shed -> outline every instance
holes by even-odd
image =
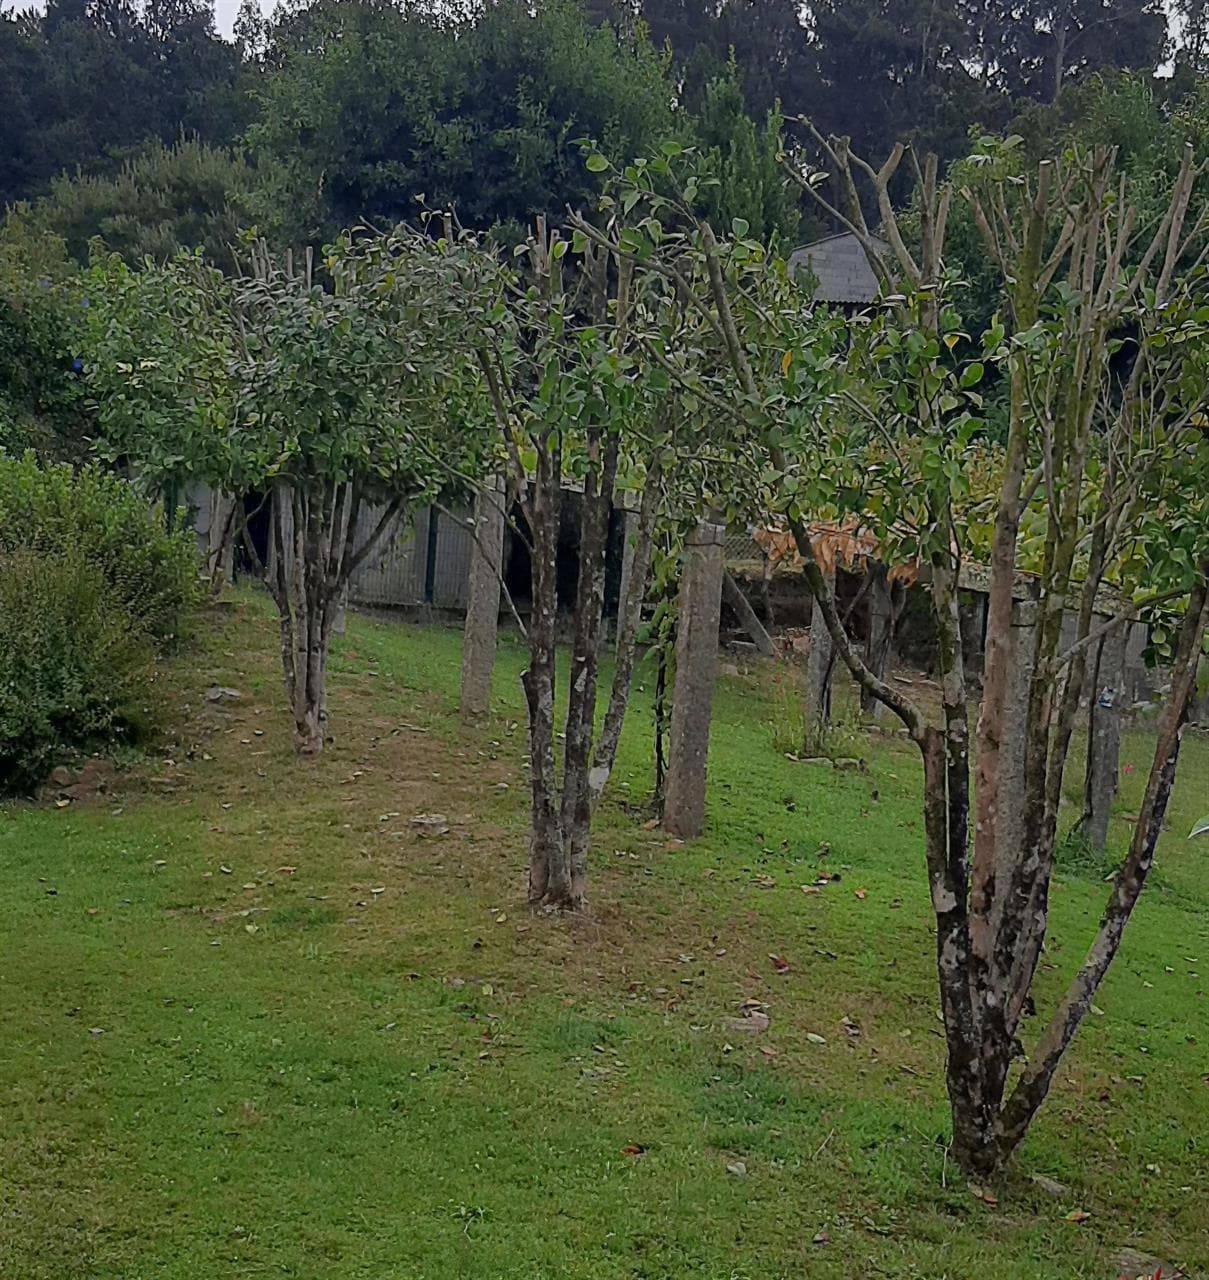
[[[796,249],[789,255],[788,264],[791,278],[812,277],[817,282],[814,294],[815,301],[846,306],[862,306],[872,304],[880,293],[880,283],[857,236],[850,232],[840,232]],[[876,241],[879,257],[889,261],[889,246],[880,239]]]

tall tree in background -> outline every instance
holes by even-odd
[[[202,249],[206,259],[229,273],[236,268],[236,249],[242,229],[254,221],[257,175],[240,156],[190,140],[167,146],[157,141],[123,164],[117,175],[62,177],[54,179],[49,194],[35,204],[32,215],[37,223],[63,238],[69,252],[82,263],[88,261],[91,240],[97,238],[133,265],[148,257],[163,263],[182,247]]]
[[[784,122],[776,106],[769,112],[762,129],[748,115],[734,62],[725,75],[709,81],[695,127],[699,143],[718,182],[703,189],[702,200],[707,215],[718,225],[726,227],[737,217],[747,221],[751,235],[765,243],[775,241],[784,246],[796,238],[800,219],[799,193],[787,186],[780,160],[784,147]]]
[[[54,175],[62,171],[95,173],[114,170],[126,152],[151,138],[170,144],[183,134],[221,145],[235,140],[249,122],[239,52],[215,33],[212,5],[199,0],[156,0],[141,9],[125,0],[50,0],[44,16],[0,17],[0,204],[36,195]]]
[[[1164,58],[1167,47],[1167,17],[1162,0],[1028,0],[1022,5],[1003,0],[985,0],[977,5],[982,38],[979,51],[983,77],[1014,99],[1026,98],[1054,103],[1068,83],[1098,70],[1111,69],[1154,71]]]
[[[803,112],[823,131],[851,137],[856,149],[882,150],[901,138],[914,137],[920,145],[946,156],[961,153],[972,122],[991,125],[1004,108],[971,71],[970,60],[976,44],[974,31],[957,0],[826,0],[813,0],[810,6],[812,79]]]
[[[673,91],[650,44],[591,24],[575,0],[553,0],[534,9],[522,0],[496,0],[472,21],[450,23],[443,6],[413,6],[404,11],[354,0],[321,2],[279,24],[267,57],[272,72],[263,92],[263,116],[250,135],[258,155],[283,159],[285,204],[309,220],[306,231],[338,226],[363,218],[396,220],[414,215],[418,197],[454,207],[466,225],[525,224],[536,213],[559,217],[567,207],[593,203],[599,181],[583,168],[576,141],[589,135],[627,154],[674,130]]]

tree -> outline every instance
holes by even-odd
[[[269,462],[265,477],[272,490],[272,545],[264,576],[279,611],[283,673],[296,727],[295,746],[304,756],[321,753],[328,733],[327,666],[330,643],[348,582],[407,511],[429,504],[461,477],[478,475],[474,405],[464,395],[462,301],[450,286],[446,258],[457,246],[402,229],[387,237],[341,238],[324,262],[332,288],[322,288],[309,253],[299,269],[257,245],[249,273],[233,281],[231,296],[235,319],[234,430],[251,428]]]
[[[523,274],[497,273],[494,297],[489,295],[475,353],[492,403],[512,489],[525,518],[532,569],[532,607],[528,630],[529,662],[523,681],[528,709],[531,798],[529,901],[556,909],[581,909],[585,902],[592,810],[611,770],[628,696],[638,618],[648,568],[659,481],[655,461],[647,456],[644,500],[628,600],[622,602],[617,675],[598,751],[593,755],[609,521],[619,480],[627,470],[635,481],[640,475],[633,432],[659,428],[633,359],[628,330],[631,307],[630,271],[623,263],[612,284],[611,260],[581,240],[575,247],[542,221],[520,251]],[[558,605],[558,545],[567,486],[574,476],[580,483],[578,570],[561,790],[555,766],[555,653]]]
[[[262,118],[250,134],[257,156],[281,158],[284,168],[282,207],[297,211],[292,237],[368,220],[393,222],[413,215],[420,197],[437,206],[455,208],[462,223],[482,230],[503,223],[519,235],[535,215],[561,217],[567,207],[594,203],[599,182],[580,164],[577,139],[597,136],[624,153],[639,148],[673,128],[673,90],[653,49],[641,39],[627,40],[587,22],[576,0],[558,0],[535,8],[518,0],[495,0],[472,19],[448,19],[440,7],[395,7],[324,1],[278,25],[269,52]]]
[[[1056,102],[1067,83],[1093,72],[1111,68],[1154,72],[1166,52],[1167,17],[1161,0],[1031,0],[1023,6],[993,0],[983,8],[981,56],[986,77],[997,81],[1011,97]]]
[[[83,383],[77,368],[82,313],[80,282],[59,238],[34,228],[21,211],[10,212],[0,223],[0,420],[0,446],[17,455],[29,446],[46,455],[77,458],[85,451],[88,420]]]
[[[463,300],[448,282],[451,243],[402,229],[388,235],[341,239],[318,266],[313,254],[276,256],[258,242],[244,271],[228,280],[194,256],[133,272],[112,256],[95,271],[97,323],[89,367],[108,453],[129,460],[143,477],[173,491],[188,477],[228,494],[260,493],[271,500],[272,539],[269,558],[260,567],[279,612],[282,668],[300,754],[319,754],[328,736],[327,665],[331,637],[349,579],[410,508],[430,501],[460,478],[477,476],[474,405],[465,396]]]
[[[532,573],[528,668],[522,677],[528,710],[531,801],[529,900],[554,910],[579,910],[585,905],[593,813],[611,774],[630,696],[641,615],[658,524],[690,526],[720,500],[723,484],[744,468],[711,444],[732,420],[685,399],[670,375],[667,350],[646,361],[636,344],[635,333],[652,313],[671,326],[668,341],[673,345],[687,299],[677,300],[666,280],[646,277],[638,289],[633,266],[619,244],[639,244],[625,209],[606,204],[607,234],[582,214],[573,217],[571,239],[539,220],[534,233],[517,249],[515,273],[501,269],[476,325],[476,355],[493,408],[511,490],[523,515]],[[611,514],[624,492],[639,493],[629,587],[619,604],[615,670],[598,735],[596,729],[608,535]],[[573,508],[577,514],[578,542],[562,773],[556,767],[556,643],[559,602],[558,557],[560,530]],[[590,172],[604,173],[610,162],[595,151],[586,160]]]
[[[1142,226],[1131,183],[1118,183],[1111,152],[1076,154],[1026,175],[978,165],[958,193],[941,179],[935,156],[915,168],[921,191],[918,241],[906,243],[889,194],[906,153],[900,145],[879,170],[851,154],[844,140],[816,138],[845,199],[837,209],[807,173],[802,186],[854,231],[894,290],[884,308],[837,334],[788,304],[757,246],[717,237],[707,222],[661,241],[663,255],[636,245],[633,258],[672,273],[696,301],[702,343],[721,351],[683,361],[677,375],[702,397],[730,403],[762,461],[769,499],[784,513],[837,652],[859,687],[901,718],[923,762],[925,846],[934,912],[955,1159],[972,1177],[991,1174],[1014,1152],[1050,1088],[1056,1069],[1104,977],[1153,862],[1209,613],[1209,513],[1202,498],[1209,448],[1201,422],[1206,377],[1198,275],[1178,280],[1174,267],[1206,230],[1186,216],[1200,169],[1187,154],[1158,219]],[[1172,684],[1139,823],[1086,959],[1021,1071],[1010,1079],[1046,933],[1061,787],[1089,648],[1098,637],[1093,606],[1105,581],[1118,582],[1137,608],[1180,599],[1184,607],[1172,651]],[[827,509],[857,515],[897,554],[927,566],[943,704],[936,719],[870,670],[849,637],[812,545],[808,519]],[[954,193],[969,203],[1010,298],[1005,315],[974,341],[962,329],[959,282],[943,269],[944,230]],[[971,787],[971,696],[962,660],[957,587],[970,546],[990,543],[991,578],[984,698],[973,739],[975,786]],[[989,364],[998,364],[1010,387],[1007,441],[996,469],[993,523],[976,522],[966,500],[969,451],[982,449],[981,384]],[[1020,561],[1036,556],[1036,622],[1027,645],[1013,640],[1013,597]],[[861,207],[857,181],[870,184],[894,261],[882,260]],[[660,212],[666,198],[635,169],[619,197]],[[1010,778],[1006,748],[1015,723],[1022,726],[1023,772]],[[1020,716],[1009,694],[1027,654]],[[1062,640],[1068,608],[1076,623],[1073,641]]]
[[[168,145],[186,135],[217,146],[232,143],[248,122],[248,106],[238,51],[214,33],[212,6],[196,2],[153,4],[141,9],[126,0],[102,0],[86,5],[73,0],[52,0],[44,15],[0,16],[0,202],[6,203],[39,195],[55,173],[111,173],[128,150],[154,138]]]
[[[709,81],[694,131],[718,181],[703,188],[703,210],[718,226],[729,226],[734,218],[741,217],[748,223],[751,234],[763,242],[776,241],[788,245],[796,239],[800,217],[798,189],[789,187],[779,160],[784,148],[783,121],[778,108],[771,110],[762,129],[758,129],[746,110],[734,63],[730,64],[726,75]]]
[[[133,265],[148,257],[163,264],[183,249],[200,249],[207,261],[229,272],[236,270],[241,232],[253,223],[257,199],[257,177],[241,157],[194,141],[182,141],[168,147],[156,140],[124,164],[115,176],[60,175],[32,211],[34,219],[64,239],[71,254],[86,263],[94,238]]]
[[[947,156],[962,153],[971,123],[1000,124],[1004,104],[973,69],[977,35],[956,0],[863,0],[855,5],[844,0],[814,0],[811,9],[813,75],[801,109],[822,131],[851,137],[854,148],[881,153],[899,139],[913,138],[919,146]]]
[[[1120,199],[1111,151],[1041,165],[1034,178],[1009,184],[992,166],[961,190],[1006,285],[1011,341],[998,323],[983,336],[981,359],[952,370],[943,353],[962,342],[940,263],[951,188],[938,184],[934,159],[922,171],[921,243],[914,253],[902,241],[888,196],[901,149],[877,172],[831,142],[826,151],[850,194],[860,172],[874,187],[900,277],[916,295],[902,319],[876,334],[868,363],[887,361],[889,399],[935,441],[936,459],[921,472],[927,491],[920,549],[931,562],[944,706],[943,726],[932,728],[895,692],[877,688],[855,655],[844,655],[859,683],[904,718],[924,757],[928,841],[956,1157],[971,1173],[993,1172],[1015,1149],[1048,1091],[1055,1070],[1111,961],[1151,863],[1171,785],[1205,626],[1209,536],[1200,513],[1193,513],[1195,556],[1181,549],[1187,610],[1143,812],[1128,859],[1114,883],[1099,937],[1012,1089],[1007,1084],[1044,939],[1064,767],[1079,703],[1098,590],[1141,525],[1147,506],[1142,486],[1178,457],[1186,477],[1203,463],[1204,437],[1192,425],[1204,384],[1190,335],[1179,338],[1177,374],[1164,355],[1183,323],[1169,311],[1176,264],[1203,229],[1186,221],[1197,171],[1188,153],[1158,221],[1140,225],[1132,188],[1124,181]],[[955,588],[965,534],[954,518],[955,462],[972,426],[961,393],[978,384],[987,357],[1001,362],[1011,387],[1009,426],[994,523],[983,701],[976,734],[974,808],[968,782],[969,703],[962,663]],[[1013,592],[1027,510],[1043,533],[1036,622],[1027,684],[1023,778],[1009,785],[1006,758],[1013,668],[1023,660],[1012,638]],[[1123,383],[1111,360],[1132,326],[1142,334]],[[1064,649],[1062,637],[1068,602],[1076,602],[1076,639]],[[846,213],[862,239],[870,235],[855,201]],[[1135,242],[1138,266],[1129,272],[1123,264]],[[973,857],[966,847],[973,816]],[[832,633],[842,653],[842,629]]]

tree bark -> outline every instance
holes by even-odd
[[[584,489],[574,641],[570,669],[561,820],[571,881],[571,906],[580,910],[586,898],[587,864],[591,836],[592,792],[589,774],[594,735],[600,650],[602,638],[609,519],[618,463],[617,440],[605,442],[596,439],[589,444],[590,465]]]
[[[885,676],[893,638],[893,607],[887,569],[883,564],[870,565],[871,578],[868,599],[868,612],[869,622],[866,640],[865,661],[871,672],[880,679]],[[884,709],[883,704],[866,689],[861,689],[861,710],[863,714],[878,717]]]
[[[1128,857],[1114,881],[1097,935],[1082,966],[1043,1035],[998,1122],[996,1133],[996,1155],[1001,1162],[1010,1156],[1022,1140],[1031,1121],[1046,1098],[1059,1062],[1075,1035],[1118,950],[1125,929],[1151,869],[1176,773],[1184,726],[1195,690],[1197,664],[1209,615],[1209,560],[1200,565],[1200,579],[1189,600],[1173,667],[1172,688],[1159,731],[1151,770]]]
[[[830,724],[832,677],[834,662],[833,640],[826,621],[822,604],[817,596],[812,596],[812,608],[810,632],[810,644],[807,661],[805,701],[805,721],[806,741],[803,747],[812,752],[816,749],[823,733]],[[829,592],[834,592],[835,578],[827,574],[826,587]]]

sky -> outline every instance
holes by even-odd
[[[231,37],[235,18],[239,5],[239,0],[216,0],[216,24],[220,33],[227,38]],[[17,12],[32,8],[39,9],[43,7],[41,3],[32,3],[28,0],[0,0],[0,11]],[[275,6],[276,0],[260,0],[261,7],[267,17]]]
[[[220,33],[226,37],[231,37],[235,17],[239,6],[239,0],[215,0],[216,25]],[[275,0],[260,0],[260,4],[267,17],[275,6]]]

